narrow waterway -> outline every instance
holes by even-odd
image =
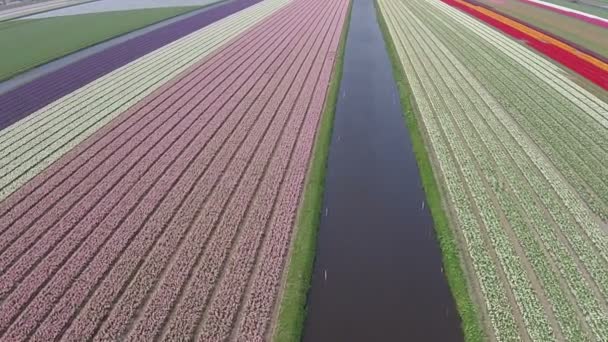
[[[377,22],[373,0],[354,0],[346,45],[343,75],[341,83],[327,170],[322,218],[320,226],[312,286],[308,300],[308,313],[303,340],[312,342],[329,341],[462,341],[459,318],[442,269],[440,249],[435,239],[431,215],[424,204],[425,197],[407,130],[402,115],[399,99],[383,37]]]

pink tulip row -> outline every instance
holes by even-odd
[[[246,323],[258,314],[255,304],[240,305],[241,300],[266,300],[260,316],[269,322],[289,243],[290,234],[331,71],[348,1],[331,2],[319,1],[296,1],[244,34],[223,49],[184,72],[105,126],[0,204],[0,298],[0,335],[7,340],[71,340],[128,338],[132,340],[227,337],[234,331],[238,316]],[[262,337],[265,324],[254,333]],[[267,233],[281,238],[268,241]],[[248,311],[239,315],[240,307]]]
[[[140,145],[136,148],[128,144],[121,147],[130,151],[132,157],[126,161],[139,162],[136,167],[124,162],[110,173],[98,178],[87,177],[85,181],[94,183],[91,191],[71,189],[67,197],[51,210],[46,212],[47,216],[54,214],[62,218],[53,226],[52,220],[45,217],[38,219],[26,233],[38,230],[47,229],[46,235],[24,254],[0,279],[0,289],[11,290],[13,286],[21,281],[20,288],[11,293],[7,300],[11,305],[0,318],[0,328],[5,329],[5,325],[40,288],[61,267],[60,275],[65,275],[67,268],[65,262],[68,257],[76,273],[81,270],[100,247],[121,223],[131,206],[135,204],[143,194],[149,192],[152,186],[157,187],[149,196],[164,194],[158,187],[157,179],[162,175],[169,180],[167,169],[176,159],[177,153],[192,143],[192,139],[211,119],[213,112],[207,112],[205,116],[175,101],[165,112],[173,114],[170,119],[175,120],[186,114],[190,115],[177,126],[170,120],[163,123],[160,130],[166,130],[151,138],[164,139],[155,142],[148,137],[147,144]],[[63,280],[55,274],[57,280],[46,287],[58,297],[76,274],[71,273]],[[215,89],[216,93],[228,97],[223,88],[215,88],[202,77],[195,84],[194,93],[204,88]],[[85,194],[77,205],[72,206],[68,214],[61,217],[63,211],[56,208],[71,200],[71,196],[81,197],[80,192]],[[192,102],[200,101],[202,95],[189,94]],[[182,170],[173,166],[175,177],[179,176]],[[158,108],[152,107],[151,116],[158,116]],[[47,298],[39,296],[40,300],[48,303],[46,310],[50,304]],[[192,149],[189,158],[193,158],[196,151]],[[25,241],[18,241],[11,246],[18,246]],[[42,256],[46,258],[42,263],[36,264]],[[207,98],[208,103],[213,101],[217,96]],[[185,163],[189,160],[183,155],[181,160]],[[185,138],[175,143],[176,139],[181,136]],[[22,276],[29,272],[28,277],[22,280]],[[165,131],[169,128],[173,129],[168,135]],[[205,143],[199,140],[199,145],[193,146],[201,146]],[[87,171],[83,167],[77,171]],[[64,286],[57,286],[58,281]],[[226,62],[220,59],[217,63]],[[29,319],[30,324],[36,321]],[[32,271],[32,266],[38,266]],[[112,188],[109,192],[105,188]],[[203,109],[205,104],[201,103]]]
[[[321,112],[310,105],[315,90],[325,93],[328,84],[319,83],[319,75],[332,43],[336,31],[340,31],[341,12],[346,2],[336,2],[331,10],[327,11],[333,16],[328,18],[322,31],[322,35],[311,50],[311,55],[317,54],[312,60],[312,55],[302,67],[307,75],[301,79],[296,78],[296,82],[304,82],[296,87],[301,91],[293,97],[293,101],[285,102],[287,108],[281,109],[292,114],[283,129],[283,134],[278,143],[272,144],[274,150],[262,182],[258,184],[257,196],[253,200],[242,225],[240,236],[226,265],[218,285],[216,285],[214,295],[206,309],[199,336],[203,341],[220,341],[229,337],[241,305],[241,301],[246,293],[254,269],[264,266],[259,261],[261,246],[270,230],[275,228],[269,224],[279,208],[275,204],[281,187],[290,187],[285,181],[286,173],[291,170],[298,161],[307,161],[307,157],[294,155],[294,147],[303,128],[304,121],[317,121]],[[274,288],[266,289],[275,296],[276,292]],[[277,265],[276,271],[280,272],[283,265]],[[295,210],[291,210],[290,216],[295,216]],[[289,189],[297,191],[293,195],[299,194],[298,189]],[[305,175],[305,168],[300,176]],[[308,147],[312,147],[312,140]],[[290,231],[292,226],[287,227]]]

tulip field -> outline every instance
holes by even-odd
[[[52,34],[39,28],[51,26],[42,19],[29,29],[41,42],[11,51],[3,72],[18,77],[0,87],[0,341],[299,341],[305,320],[310,279],[333,286],[343,270],[314,263],[317,225],[332,212],[322,189],[348,171],[365,175],[363,168],[342,167],[332,182],[324,179],[325,169],[340,163],[327,158],[332,147],[352,140],[331,136],[335,107],[339,106],[340,120],[387,120],[379,105],[360,108],[339,102],[364,82],[341,80],[342,70],[394,90],[393,107],[403,109],[412,149],[412,170],[418,166],[426,196],[411,202],[435,223],[435,236],[429,223],[427,235],[438,241],[436,273],[447,282],[454,305],[438,307],[470,341],[608,341],[608,62],[603,54],[606,19],[539,0],[374,0],[388,55],[370,53],[357,62],[373,64],[382,57],[386,80],[368,75],[381,69],[356,67],[352,44],[369,43],[368,20],[349,32],[351,0],[229,0],[116,40],[27,75],[23,70],[74,51],[61,48],[62,18],[54,21]],[[6,44],[14,47],[27,41],[9,32],[24,32],[9,18],[3,24]],[[393,222],[406,233],[420,228],[413,222]],[[353,18],[366,19],[372,3],[364,3]],[[385,104],[366,89],[362,101]],[[38,47],[48,36],[57,37],[57,46]],[[438,286],[418,279],[410,279],[414,287]],[[382,170],[400,175],[395,160]],[[390,272],[399,272],[399,258],[392,256]],[[91,29],[122,31],[105,23]],[[550,26],[565,16],[568,28]],[[414,312],[416,317],[428,314],[436,325],[434,311]],[[70,30],[82,25],[83,17],[73,18]],[[398,248],[416,256],[429,251],[411,251],[398,243]],[[421,257],[415,263],[425,272],[430,269]],[[369,309],[353,299],[363,317]],[[100,41],[84,31],[73,35]],[[402,308],[386,308],[393,317]],[[412,295],[397,284],[399,295]],[[549,16],[535,21],[534,12]],[[384,256],[402,255],[386,249]]]
[[[608,103],[604,92],[590,83],[584,87],[574,81],[573,73],[471,15],[454,3],[466,3],[459,0],[378,0],[379,10],[385,21],[398,59],[409,84],[417,118],[454,227],[472,292],[488,335],[499,341],[527,340],[540,341],[605,341],[608,334],[608,157]],[[595,76],[605,80],[606,71]]]
[[[0,119],[0,130],[39,110],[57,100],[120,68],[151,52],[176,41],[219,20],[261,1],[259,0],[234,0],[206,10],[187,18],[157,29],[98,52],[92,55],[74,62],[53,72],[43,75],[24,85],[0,95],[0,108],[4,108]],[[71,26],[79,23],[83,16],[72,16],[77,18],[69,22],[60,18],[36,20],[33,29],[45,29],[53,31],[60,36],[56,29],[72,29]],[[25,53],[32,54],[34,50],[14,49],[8,57],[19,58],[18,53]],[[25,34],[20,38],[31,41],[34,45],[41,38]],[[124,11],[111,14],[120,16],[124,15]],[[10,41],[3,40],[3,44],[10,44]],[[65,40],[57,45],[65,45]],[[206,33],[199,31],[198,36]],[[189,58],[197,58],[195,54]]]
[[[83,73],[87,79],[65,77],[15,89],[13,94],[30,90],[41,102],[31,104],[0,96],[3,125],[0,131],[0,341],[95,341],[138,340],[262,341],[272,333],[284,269],[287,263],[294,224],[349,4],[348,0],[290,0],[236,1],[227,4],[248,3],[242,8],[211,19],[198,27],[166,39],[163,46],[154,46],[153,38],[128,41],[133,49],[116,50],[117,54],[92,56],[76,69],[65,69],[54,76]]]

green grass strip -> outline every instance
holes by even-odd
[[[376,0],[375,4],[378,21],[384,37],[393,70],[394,77],[398,87],[401,105],[417,162],[428,206],[432,215],[437,238],[442,252],[443,266],[449,285],[462,321],[462,327],[464,335],[466,341],[486,341],[485,333],[481,327],[479,314],[475,305],[471,298],[467,278],[462,266],[457,243],[454,233],[450,226],[450,222],[443,206],[442,196],[425,143],[414,106],[414,99],[395,46],[380,8]]]
[[[201,8],[200,6],[145,9],[74,15],[40,19],[32,19],[14,20],[0,23],[0,46],[7,47],[2,53],[0,60],[0,81],[8,79],[20,73],[69,54],[161,21]]]
[[[273,342],[300,342],[307,311],[306,305],[308,291],[310,287],[316,248],[317,236],[322,204],[327,160],[331,141],[332,131],[341,78],[342,78],[344,52],[351,15],[352,1],[349,5],[347,16],[344,23],[334,67],[318,131],[305,187],[303,201],[299,209],[294,239],[289,260],[287,277],[285,281],[277,320],[274,327]]]

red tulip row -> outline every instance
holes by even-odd
[[[524,41],[530,46],[549,57],[581,75],[604,89],[608,90],[608,71],[605,69],[594,64],[583,58],[576,53],[566,50],[558,46],[538,39],[524,31],[495,19],[458,0],[442,0],[450,5],[460,9],[513,37]],[[605,65],[600,59],[597,63],[602,63]],[[525,25],[523,22],[519,24]]]

